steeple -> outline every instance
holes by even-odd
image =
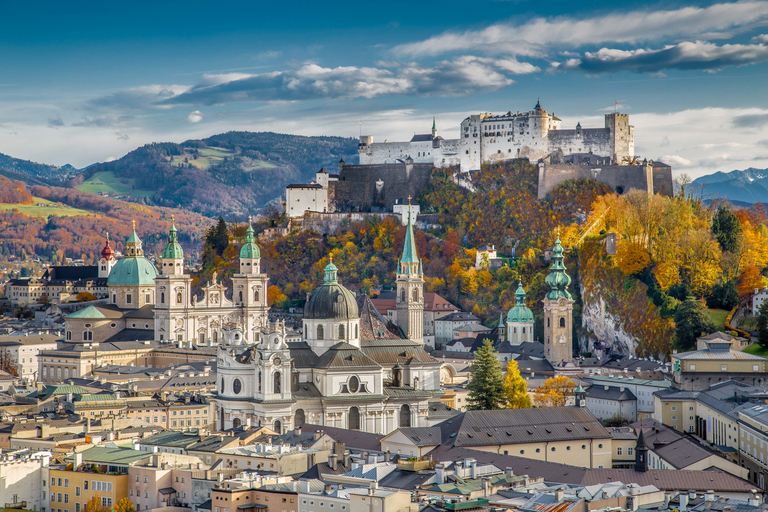
[[[177,230],[175,226],[175,219],[172,215],[172,223],[169,232],[168,242],[164,248],[162,254],[162,259],[166,260],[175,259],[183,260],[183,250],[178,241],[178,237]]]
[[[401,258],[401,263],[419,263],[416,244],[412,224],[410,203],[411,197],[408,197],[409,202],[408,219],[402,257]]]
[[[549,288],[546,296],[550,301],[555,301],[561,298],[572,299],[571,293],[567,289],[571,282],[570,276],[565,272],[566,268],[563,262],[564,257],[560,239],[558,236],[553,249],[552,264],[550,268],[550,272],[545,281]]]
[[[240,251],[240,259],[260,259],[260,250],[255,241],[254,231],[252,227],[252,217],[249,216],[249,220],[244,243]]]
[[[101,252],[102,258],[108,261],[114,259],[114,251],[110,245],[109,233],[107,231],[106,236],[105,245]]]
[[[436,136],[437,129],[436,128],[436,121],[434,116],[433,116],[432,135],[433,140]]]
[[[637,440],[635,450],[635,454],[636,458],[635,463],[635,471],[640,472],[647,472],[649,467],[648,462],[648,448],[644,439],[644,436],[642,428],[639,428],[640,431]]]

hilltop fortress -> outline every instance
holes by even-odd
[[[415,163],[426,163],[438,167],[458,166],[462,172],[479,170],[482,165],[518,158],[527,158],[533,163],[548,157],[553,153],[564,155],[588,154],[605,159],[616,165],[631,161],[634,156],[634,127],[629,124],[629,115],[619,113],[606,114],[604,128],[583,128],[578,123],[574,129],[561,129],[561,119],[545,110],[538,101],[533,110],[524,113],[484,114],[471,115],[461,122],[459,139],[444,139],[438,135],[434,120],[431,134],[415,134],[410,141],[374,143],[371,136],[361,136],[358,151],[361,165],[398,163],[410,158]]]

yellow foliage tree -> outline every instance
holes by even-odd
[[[268,288],[267,296],[268,306],[283,307],[288,298],[281,290],[278,286],[273,285]]]
[[[117,504],[114,508],[114,512],[136,512],[135,508],[133,504],[128,497],[120,499]]]
[[[516,361],[513,359],[508,362],[506,375],[504,379],[504,390],[506,401],[506,407],[511,409],[532,408],[532,403],[527,388],[527,384],[521,375]]]
[[[576,385],[570,378],[563,376],[558,376],[547,379],[543,385],[535,389],[534,402],[538,407],[557,407],[567,405],[569,397],[573,396]]]
[[[640,272],[651,264],[650,255],[643,245],[637,242],[627,241],[622,241],[618,244],[617,255],[618,265],[623,274],[628,275],[636,274]]]
[[[679,271],[676,262],[672,261],[662,261],[655,266],[653,271],[660,288],[665,291],[669,290],[670,287],[679,282]]]

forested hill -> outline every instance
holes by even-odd
[[[31,185],[46,183],[51,183],[64,181],[72,176],[72,166],[58,167],[16,158],[0,153],[0,175],[4,175],[11,179],[19,179]]]
[[[351,138],[333,137],[311,137],[263,132],[230,132],[199,140],[192,140],[181,143],[155,143],[140,147],[118,160],[91,166],[69,183],[83,191],[105,194],[151,205],[185,208],[205,215],[242,219],[250,213],[254,213],[282,194],[287,184],[309,182],[322,166],[332,172],[337,171],[340,158],[352,163],[357,162],[357,141]]]

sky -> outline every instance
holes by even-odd
[[[435,116],[439,134],[446,138],[458,137],[459,122],[471,113],[528,110],[540,99],[543,107],[562,119],[562,128],[603,126],[603,115],[616,109],[630,115],[638,155],[671,163],[676,174],[698,175],[751,167],[768,168],[768,1],[719,2],[590,2],[517,0],[344,2],[264,1],[199,1],[67,2],[40,0],[36,2],[3,2],[0,23],[0,153],[39,162],[80,167],[120,157],[145,143],[166,141],[179,142],[232,130],[271,131],[306,135],[373,136],[375,141],[409,140],[414,132],[427,133]]]

